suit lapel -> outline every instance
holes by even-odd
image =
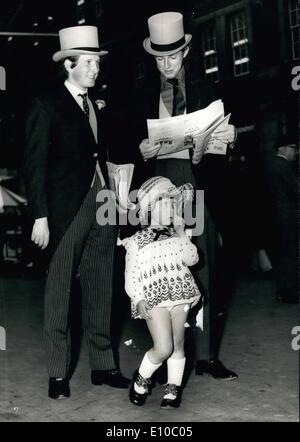
[[[200,99],[199,94],[195,93],[195,88],[189,78],[187,76],[186,81],[186,101],[187,113],[191,113],[196,111],[200,108],[199,103]]]
[[[100,118],[100,113],[99,109],[96,104],[95,104],[93,100],[91,100],[92,105],[95,112],[97,125],[98,137],[98,143],[100,146],[101,142],[101,135],[103,135],[103,122],[101,116]]]
[[[107,159],[107,153],[105,149],[107,127],[106,129],[105,124],[108,124],[107,122],[105,123],[104,118],[101,117],[104,116],[106,110],[102,110],[100,115],[100,112],[96,104],[92,101],[92,103],[95,113],[97,122],[98,140],[98,146],[97,144],[98,151],[103,158]]]
[[[155,119],[159,119],[160,101],[160,96],[161,92],[160,87],[156,90],[158,91],[152,96],[152,107],[151,112],[152,110],[152,118]]]
[[[214,101],[220,98],[220,93],[218,93],[217,89],[205,80],[202,79],[197,82],[198,83],[192,82],[188,77],[186,82],[187,104],[187,112],[190,113],[205,108]]]
[[[161,87],[160,83],[160,79],[161,78],[157,77],[152,84],[148,89],[146,92],[146,101],[145,105],[146,111],[146,117],[149,119],[159,119],[159,111],[160,95]]]

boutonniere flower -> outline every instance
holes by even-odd
[[[97,101],[95,102],[99,110],[100,111],[106,107],[106,102],[103,100],[97,99],[99,100],[95,100]]]

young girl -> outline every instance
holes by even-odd
[[[140,366],[134,376],[130,392],[130,401],[134,404],[140,406],[145,404],[151,385],[151,378],[155,371],[167,360],[168,374],[168,380],[161,408],[179,408],[181,401],[182,383],[186,360],[184,350],[185,324],[190,309],[197,304],[200,298],[200,292],[188,267],[194,265],[199,261],[197,250],[185,233],[183,219],[176,217],[173,198],[182,199],[187,194],[192,195],[192,187],[189,183],[177,189],[168,178],[154,177],[143,184],[138,193],[141,224],[145,224],[146,217],[150,213],[151,219],[149,227],[144,228],[123,243],[127,251],[125,277],[126,291],[131,300],[133,318],[140,318],[145,319],[153,341],[153,347],[146,353]]]

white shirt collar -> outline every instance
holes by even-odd
[[[84,91],[68,81],[67,79],[64,84],[65,86],[69,91],[73,97],[77,99],[79,94],[87,93],[87,91],[88,90]]]

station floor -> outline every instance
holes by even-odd
[[[225,365],[239,374],[239,379],[229,382],[219,381],[207,376],[198,378],[193,372],[185,389],[181,409],[174,411],[160,410],[161,388],[158,384],[144,407],[138,408],[129,403],[127,391],[113,389],[107,386],[97,387],[91,385],[87,353],[83,342],[77,367],[71,381],[72,397],[68,400],[56,402],[47,398],[48,383],[43,342],[43,283],[40,279],[28,278],[10,278],[0,279],[0,325],[6,329],[6,350],[0,351],[0,422],[79,422],[84,421],[107,422],[292,422],[299,421],[299,352],[292,349],[292,329],[299,325],[298,307],[294,305],[281,305],[276,302],[274,283],[271,278],[263,278],[253,275],[241,278],[236,289],[223,341],[221,358]],[[143,321],[133,321],[128,318],[124,324],[119,350],[122,372],[130,378],[151,344]]]

